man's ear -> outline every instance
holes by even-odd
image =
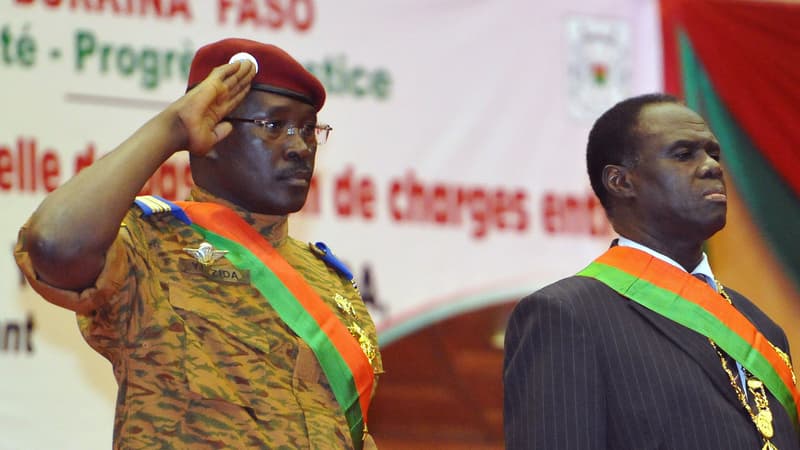
[[[634,190],[630,178],[630,173],[627,167],[619,165],[608,165],[603,168],[602,178],[603,184],[610,196],[621,198],[630,198],[635,196]]]

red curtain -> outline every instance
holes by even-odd
[[[710,0],[661,0],[664,45],[665,87],[668,92],[680,95],[682,91],[677,56],[677,33],[681,31],[687,34],[712,83],[728,109],[772,167],[800,198],[800,96],[800,4],[756,1]]]

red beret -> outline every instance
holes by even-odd
[[[191,65],[187,86],[187,90],[192,88],[206,78],[215,67],[231,62],[231,57],[240,53],[246,53],[255,58],[258,70],[251,84],[252,89],[273,93],[290,97],[314,106],[315,110],[319,112],[325,101],[326,95],[323,84],[301,64],[286,52],[276,46],[246,39],[230,38],[205,45],[197,50]]]

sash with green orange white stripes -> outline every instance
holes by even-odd
[[[197,231],[215,248],[228,251],[226,258],[238,269],[250,271],[252,284],[268,301],[288,327],[307,343],[315,354],[330,384],[335,397],[346,417],[355,449],[361,449],[367,421],[367,414],[374,381],[374,373],[368,359],[345,325],[307,282],[272,246],[268,241],[231,209],[220,204],[196,202],[163,202],[169,205],[176,203],[183,213],[174,210],[175,215],[188,223]]]
[[[653,311],[709,338],[764,383],[783,406],[796,426],[800,415],[800,397],[790,367],[763,334],[743,315],[706,284],[684,271],[645,252],[630,247],[614,246],[577,274],[599,280],[620,294],[640,304]]]

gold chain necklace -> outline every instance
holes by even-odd
[[[769,408],[769,402],[762,382],[745,369],[744,373],[748,390],[752,394],[759,413],[754,413],[747,399],[743,390],[736,379],[732,371],[729,367],[725,356],[715,342],[709,338],[709,341],[717,353],[720,359],[722,367],[727,374],[730,382],[736,393],[739,400],[755,425],[761,435],[764,442],[762,450],[778,450],[776,446],[772,444],[771,439],[774,435],[774,429],[772,424],[773,416]],[[730,304],[732,304],[732,300],[725,291],[721,284],[715,280],[719,292],[724,299]]]

